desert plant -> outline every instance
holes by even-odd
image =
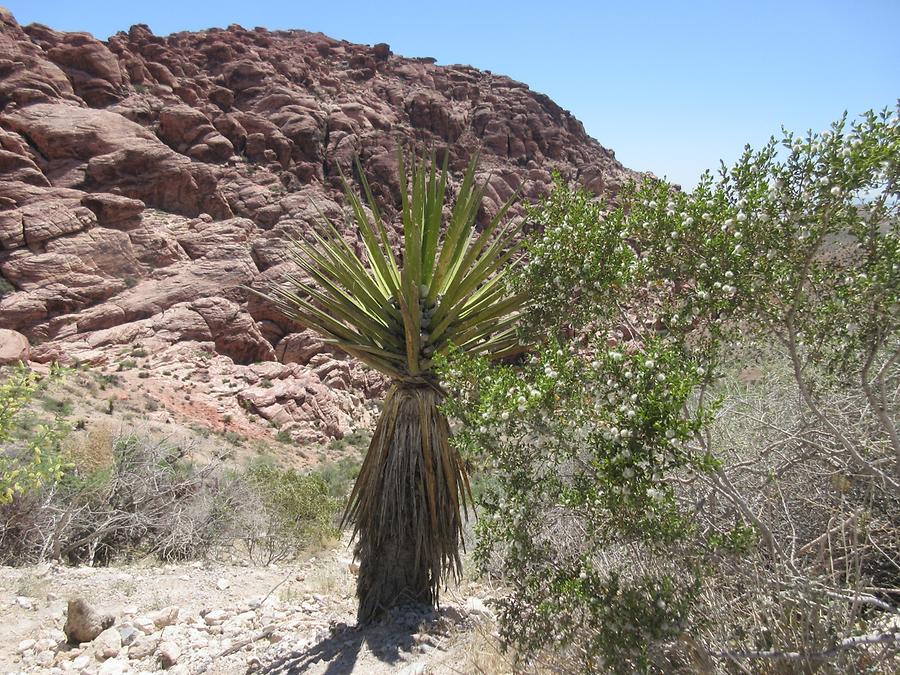
[[[333,537],[338,533],[334,523],[341,501],[329,495],[328,486],[322,478],[316,475],[302,475],[293,470],[282,470],[261,461],[247,470],[248,485],[260,501],[262,508],[255,510],[246,509],[245,513],[253,517],[255,524],[245,524],[243,538],[249,557],[255,562],[266,565],[294,557],[300,550],[324,543],[326,539]]]
[[[14,442],[14,428],[25,416],[24,410],[33,400],[39,388],[48,379],[24,367],[19,367],[10,373],[0,387],[0,479],[0,505],[10,503],[15,497],[59,480],[66,468],[64,454],[60,452],[60,443],[71,428],[63,413],[69,410],[67,406],[52,408],[57,414],[52,422],[40,424],[29,432],[29,437],[22,443]],[[58,379],[63,371],[54,365],[49,379]]]
[[[530,215],[538,227],[518,282],[533,299],[526,323],[555,338],[522,367],[492,367],[476,358],[451,361],[443,370],[454,392],[450,412],[470,422],[456,438],[467,455],[494,474],[483,494],[477,557],[484,571],[502,577],[509,591],[498,602],[501,638],[529,659],[548,659],[555,671],[896,672],[898,593],[898,436],[900,293],[900,113],[887,109],[800,139],[789,132],[715,177],[708,173],[690,194],[655,179],[620,193],[620,207],[613,210],[562,184]],[[748,360],[759,374],[743,373]]]
[[[309,279],[289,274],[270,296],[285,314],[324,335],[327,341],[389,377],[392,382],[360,473],[352,491],[344,518],[353,522],[360,567],[357,590],[359,622],[367,622],[391,606],[410,602],[437,603],[441,581],[461,571],[459,547],[469,483],[460,456],[450,443],[450,427],[439,407],[445,397],[433,369],[434,358],[452,347],[496,360],[520,351],[515,326],[525,295],[509,291],[505,282],[506,264],[516,256],[519,227],[511,223],[501,226],[513,200],[506,203],[479,234],[475,226],[485,189],[474,180],[478,156],[473,157],[461,182],[448,222],[443,226],[448,175],[446,154],[441,169],[432,155],[431,162],[413,162],[410,181],[401,155],[399,170],[402,205],[402,268],[361,167],[357,164],[359,180],[369,209],[344,180],[345,190],[366,255],[363,259],[332,223],[323,217],[324,232],[310,232],[311,241],[294,241],[293,260]]]

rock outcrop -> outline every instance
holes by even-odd
[[[246,289],[262,289],[290,267],[285,255],[289,240],[314,228],[320,212],[341,221],[341,175],[353,177],[355,157],[372,180],[378,205],[389,220],[396,217],[399,199],[396,171],[398,148],[428,149],[447,156],[456,176],[476,151],[481,150],[481,179],[489,181],[480,219],[488,219],[518,187],[529,201],[548,191],[553,170],[611,197],[633,174],[587,134],[578,120],[544,96],[507,77],[461,65],[438,66],[431,59],[398,57],[385,45],[358,45],[299,30],[273,32],[237,26],[161,37],[139,24],[102,42],[85,33],[62,33],[41,25],[20,26],[8,11],[0,12],[0,276],[0,329],[18,332],[31,344],[30,359],[111,363],[117,346],[138,340],[166,349],[183,342],[207,345],[239,366],[267,360],[291,365],[291,377],[265,393],[240,392],[241,400],[273,425],[304,439],[340,435],[341,424],[316,401],[323,391],[338,396],[379,391],[370,375],[323,349],[322,343]]]

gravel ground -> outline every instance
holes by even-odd
[[[44,565],[20,568],[0,567],[0,673],[69,673],[111,675],[119,673],[222,674],[253,673],[449,673],[486,672],[509,672],[491,639],[491,612],[480,598],[456,589],[444,595],[441,610],[399,609],[364,631],[355,627],[354,571],[345,545],[287,566],[254,567],[216,562],[198,562],[172,565],[140,564],[101,568]],[[70,647],[63,632],[69,599],[83,598],[92,608],[115,619],[113,625],[90,642]]]

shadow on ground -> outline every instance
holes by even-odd
[[[377,623],[361,628],[341,623],[333,627],[325,638],[302,650],[283,655],[263,666],[259,672],[269,675],[294,675],[308,672],[313,669],[326,675],[348,675],[354,672],[369,672],[380,663],[384,667],[401,668],[422,655],[416,651],[420,635],[446,631],[448,624],[457,624],[465,619],[451,607],[436,611],[426,608],[408,608],[398,612],[393,612]]]

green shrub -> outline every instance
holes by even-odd
[[[788,133],[756,153],[748,148],[737,165],[715,180],[707,173],[691,194],[654,179],[622,191],[619,208],[610,208],[558,181],[553,192],[528,215],[537,227],[516,284],[535,299],[526,324],[542,346],[526,361],[493,368],[476,359],[452,359],[441,368],[453,393],[447,412],[467,423],[455,439],[470,462],[492,475],[482,488],[476,559],[484,572],[502,579],[508,590],[497,602],[502,641],[558,670],[633,672],[731,668],[760,672],[797,652],[804,667],[828,663],[835,673],[885,665],[891,650],[860,652],[854,639],[875,639],[900,602],[895,561],[900,553],[900,444],[896,425],[900,390],[900,204],[900,115],[888,109],[801,139]],[[784,371],[786,378],[764,377],[758,391],[746,383],[724,387],[722,378],[757,354],[762,343],[777,350],[759,361],[765,371]]]
[[[361,458],[357,456],[348,456],[320,466],[314,471],[313,475],[321,479],[327,487],[327,492],[332,497],[344,501],[347,497],[352,486],[359,474],[361,467]]]
[[[334,522],[341,501],[329,495],[328,484],[318,475],[304,475],[292,470],[281,470],[273,465],[258,463],[247,469],[247,478],[264,507],[261,520],[245,540],[248,553],[255,562],[268,564],[289,558],[312,546],[320,546],[339,534]]]
[[[8,504],[15,498],[54,483],[61,478],[68,465],[59,444],[71,428],[64,416],[71,406],[50,406],[57,415],[52,423],[33,423],[23,409],[31,403],[36,391],[48,380],[22,366],[8,374],[5,381],[0,384],[0,484],[0,504]],[[21,422],[29,434],[22,442],[15,442],[14,433]],[[50,379],[58,379],[63,371],[55,366],[51,372]]]

